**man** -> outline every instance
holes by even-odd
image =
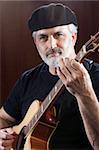
[[[61,4],[53,4],[43,6],[35,10],[32,15],[28,22],[29,28],[30,29],[36,46],[39,53],[41,57],[44,62],[35,68],[27,71],[19,78],[14,87],[12,91],[4,105],[0,111],[0,150],[5,148],[6,150],[11,149],[15,136],[13,129],[10,126],[19,122],[22,121],[31,103],[36,99],[43,100],[48,94],[52,88],[59,79],[60,78],[64,85],[65,89],[58,98],[55,102],[56,114],[59,123],[49,142],[49,149],[54,150],[71,149],[75,150],[79,149],[92,149],[99,150],[99,105],[98,101],[99,97],[99,65],[94,63],[89,60],[85,60],[84,65],[76,61],[76,55],[74,47],[76,42],[77,36],[77,21],[74,12],[67,7]]]

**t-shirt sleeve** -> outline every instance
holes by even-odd
[[[98,99],[99,102],[99,64],[95,63],[94,64],[91,70],[91,78],[94,90]]]
[[[4,109],[7,113],[18,121],[21,119],[21,115],[20,102],[21,95],[22,89],[21,83],[22,81],[20,77],[16,82],[8,97],[7,98],[7,99],[4,104],[3,107]]]

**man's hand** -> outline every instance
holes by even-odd
[[[57,73],[59,77],[62,81],[66,87],[73,95],[78,96],[76,95],[83,96],[83,94],[90,94],[90,90],[92,90],[92,86],[91,82],[90,77],[87,71],[83,65],[84,64],[81,64],[75,60],[71,59],[73,60],[71,60],[67,58],[65,59],[60,61],[59,63],[59,67],[57,69]]]
[[[12,150],[13,149],[12,146],[14,141],[16,137],[16,135],[12,129],[13,128],[6,128],[4,129],[0,129],[0,150]]]

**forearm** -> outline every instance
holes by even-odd
[[[15,119],[11,117],[11,116],[7,114],[3,108],[3,106],[0,110],[0,129],[3,128],[10,127],[15,123]]]
[[[89,140],[89,141],[94,149],[95,150],[99,150],[99,133],[97,132],[97,128],[96,130],[97,126],[96,124],[96,126],[96,128],[92,126],[87,119],[83,119],[85,118],[83,117],[82,116],[84,124],[86,133]]]
[[[0,117],[0,129],[12,126],[14,124],[12,122],[4,119]]]
[[[87,135],[90,142],[92,146],[95,150],[99,150],[99,103],[95,94],[93,90],[90,93],[90,95],[88,94],[89,95],[77,96],[77,100],[79,107],[80,112],[82,117],[86,132]]]

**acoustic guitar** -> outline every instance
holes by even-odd
[[[17,150],[48,150],[48,144],[50,139],[58,124],[58,121],[56,121],[50,117],[53,114],[50,114],[53,112],[55,114],[53,107],[52,107],[54,102],[56,99],[56,98],[61,92],[64,87],[63,84],[60,79],[59,79],[48,95],[42,103],[41,104],[39,100],[34,100],[32,104],[30,106],[23,120],[19,125],[13,126],[13,130],[15,131],[18,136],[16,144],[14,149]],[[82,47],[78,53],[75,59],[76,60],[81,63],[85,59],[92,53],[99,53],[99,32],[98,32],[93,36],[91,36],[91,37]],[[42,122],[41,119],[44,113],[46,114],[47,117],[46,117],[49,121],[51,123],[46,122]],[[46,113],[48,109],[49,110],[53,109],[52,110],[54,111],[48,111],[48,112],[52,112],[50,113]]]

